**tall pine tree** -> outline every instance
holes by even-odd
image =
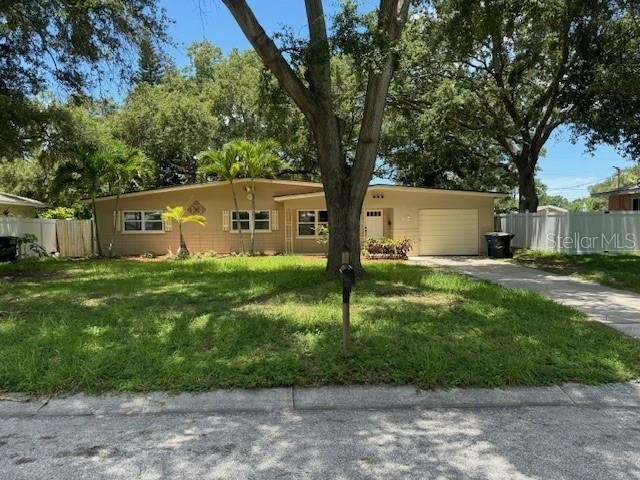
[[[134,79],[136,84],[145,83],[153,85],[159,84],[164,73],[164,60],[162,56],[158,51],[153,43],[152,38],[150,34],[146,34],[140,43],[139,52],[138,69]]]

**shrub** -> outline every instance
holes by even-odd
[[[18,251],[21,251],[23,246],[33,255],[39,257],[43,257],[47,256],[47,252],[40,244],[38,239],[36,235],[30,233],[26,233],[21,237],[17,240]],[[23,255],[26,256],[27,254]]]
[[[217,251],[213,251],[209,250],[211,251],[197,252],[193,253],[190,257],[197,259],[204,259],[217,258],[218,256]]]
[[[365,241],[363,251],[363,255],[368,258],[373,259],[377,258],[394,259],[406,259],[409,251],[412,249],[412,244],[411,240],[406,238],[401,240],[396,240],[388,238],[384,238],[376,239],[370,238]]]
[[[89,219],[92,217],[91,210],[85,205],[80,204],[69,207],[62,207],[62,206],[49,209],[41,213],[39,217],[47,219],[59,219],[63,220],[72,219]]]
[[[318,236],[317,243],[323,246],[327,246],[329,239],[329,230],[327,226],[323,225],[318,228],[317,233]]]

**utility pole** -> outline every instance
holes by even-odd
[[[621,186],[621,168],[617,167],[618,166],[613,166],[617,173],[617,188],[620,188]]]

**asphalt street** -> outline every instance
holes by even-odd
[[[35,479],[280,479],[284,478],[341,479],[435,479],[462,478],[485,479],[640,479],[640,409],[567,406],[537,406],[539,407],[333,411],[299,411],[268,413],[231,413],[215,415],[181,414],[152,415],[0,417],[0,478],[8,480]]]

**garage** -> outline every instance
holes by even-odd
[[[478,255],[479,235],[478,209],[420,209],[419,215],[418,255]]]

